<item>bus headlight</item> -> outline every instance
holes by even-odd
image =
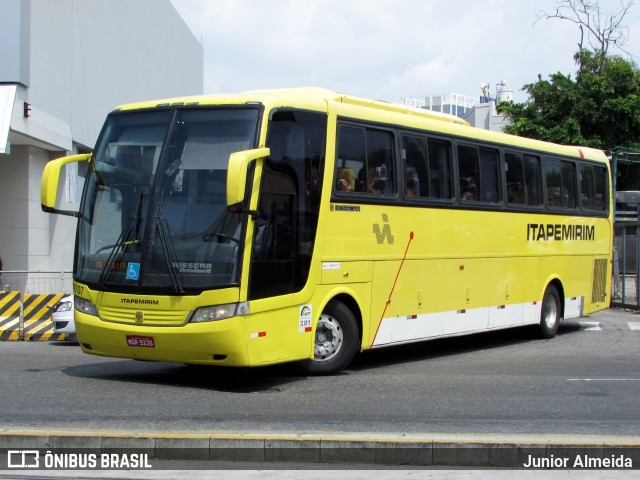
[[[89,315],[98,316],[98,312],[96,306],[91,302],[85,299],[79,297],[75,297],[74,301],[75,309],[80,312]]]
[[[198,308],[192,315],[189,322],[196,323],[207,322],[221,320],[241,315],[245,315],[249,313],[249,306],[247,302],[242,303],[226,304]]]

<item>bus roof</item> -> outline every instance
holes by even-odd
[[[307,103],[326,110],[326,105],[330,102],[336,102],[384,111],[411,115],[469,126],[467,121],[453,115],[411,107],[380,100],[374,100],[338,93],[334,91],[317,87],[302,88],[253,90],[232,94],[226,94],[204,95],[172,98],[139,102],[121,105],[116,108],[117,111],[152,108],[176,105],[202,105],[262,103],[277,104],[292,106]]]
[[[340,116],[362,119],[370,119],[377,122],[399,125],[453,135],[460,138],[467,138],[501,144],[505,146],[519,147],[552,153],[601,161],[609,161],[603,151],[586,147],[561,145],[473,127],[466,121],[456,116],[384,101],[368,99],[339,93],[332,90],[318,87],[252,90],[232,94],[218,94],[178,97],[125,104],[119,106],[113,111],[122,111],[159,108],[173,106],[235,105],[262,104],[270,109],[280,106],[322,111],[334,110]]]

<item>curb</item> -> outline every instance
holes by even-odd
[[[147,455],[149,459],[248,462],[294,462],[317,465],[320,469],[322,464],[397,465],[422,466],[521,468],[533,457],[557,460],[568,458],[570,469],[576,460],[580,462],[580,468],[602,468],[602,462],[621,461],[621,468],[629,468],[630,464],[640,469],[640,437],[599,437],[550,435],[546,436],[486,435],[444,435],[332,433],[181,433],[159,432],[144,433],[116,432],[98,434],[79,431],[19,431],[0,431],[0,449],[30,449],[50,453],[81,451],[99,453],[127,452]],[[599,462],[590,466],[582,464],[584,458]]]

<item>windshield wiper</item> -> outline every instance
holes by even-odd
[[[165,225],[165,221],[159,215],[155,220],[158,235],[162,248],[166,265],[173,287],[177,293],[185,293],[177,273],[174,267],[174,257],[173,253],[175,249],[170,236],[167,233],[167,229]]]
[[[133,216],[128,219],[126,224],[116,242],[112,245],[102,248],[112,248],[111,252],[108,257],[102,269],[98,282],[99,289],[102,290],[106,281],[107,273],[117,256],[124,251],[127,244],[132,243],[125,240],[130,234],[135,219]]]
[[[126,247],[140,242],[137,238],[137,234],[140,210],[141,208],[143,196],[143,191],[141,190],[133,215],[128,218],[118,238],[114,244],[108,245],[97,250],[96,253],[97,253],[108,248],[112,248],[111,252],[108,257],[101,271],[98,281],[98,288],[102,290],[104,288],[110,267],[116,258],[125,251]],[[132,233],[134,237],[132,240],[128,240]]]

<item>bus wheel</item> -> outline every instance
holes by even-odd
[[[338,302],[330,302],[321,316],[316,327],[314,349],[314,358],[304,362],[303,366],[306,372],[313,374],[329,374],[336,373],[346,368],[356,354],[359,347],[359,339],[357,322],[351,310],[342,303]]]
[[[555,286],[549,285],[546,290],[543,298],[541,312],[541,317],[539,327],[539,333],[542,338],[550,339],[554,337],[558,330],[561,317],[561,299]]]

